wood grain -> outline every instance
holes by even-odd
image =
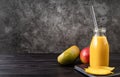
[[[7,55],[5,54],[1,54],[0,57],[0,77],[83,77],[85,76],[81,74],[74,70],[74,68],[73,68],[75,64],[74,64],[70,66],[62,66],[58,64],[56,59],[58,55],[59,54],[11,54]],[[120,55],[118,54],[113,54],[110,59],[111,60],[110,62],[111,66],[120,66],[120,61],[119,57]],[[79,61],[79,59],[77,63],[81,63]]]

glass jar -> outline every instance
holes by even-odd
[[[94,68],[98,66],[109,66],[109,46],[106,36],[105,37],[106,29],[104,28],[97,28],[99,29],[95,29],[94,32],[94,36],[92,38],[90,45],[90,67],[93,67]]]

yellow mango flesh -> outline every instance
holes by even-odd
[[[103,69],[110,70],[111,71],[115,69],[115,67],[111,67],[103,66],[100,66],[96,67],[96,68],[100,69],[98,68]]]
[[[85,72],[90,73],[88,74],[99,75],[106,75],[114,73],[111,71],[115,68],[114,67],[110,67],[102,66],[98,66],[100,67],[92,68],[91,67],[85,68]]]

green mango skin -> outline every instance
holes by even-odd
[[[57,60],[58,62],[59,63],[63,65],[72,64],[76,59],[77,58],[78,58],[80,51],[78,47],[74,45],[75,46],[73,46],[66,50],[58,56]]]

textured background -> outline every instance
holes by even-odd
[[[91,18],[89,3],[90,5],[90,0],[0,0],[0,53],[31,53],[59,53],[74,44],[80,47],[80,49],[85,48],[83,47],[89,46],[93,33],[92,31],[93,29],[93,25],[92,16]],[[120,0],[96,0],[94,3],[95,10],[97,18],[97,23],[98,21],[99,26],[104,26],[108,29],[106,34],[108,38],[108,40],[110,44],[110,52],[120,53],[119,48],[120,50],[120,35],[119,37],[120,29]]]

